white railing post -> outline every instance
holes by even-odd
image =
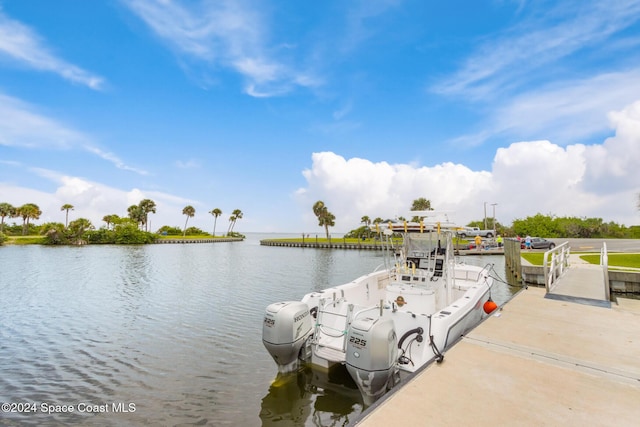
[[[547,293],[551,292],[552,287],[556,281],[565,271],[569,264],[569,254],[570,250],[567,242],[564,243],[556,247],[545,252],[543,256],[543,263],[545,282],[545,286]]]
[[[604,281],[605,291],[605,296],[606,300],[610,300],[610,288],[608,272],[608,254],[607,249],[606,242],[603,242],[603,246],[601,250],[600,263],[603,270]]]

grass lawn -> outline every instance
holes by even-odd
[[[634,253],[608,253],[608,263],[609,267],[619,267],[623,268],[627,267],[636,268],[640,268],[640,254]],[[543,265],[543,258],[544,252],[529,252],[525,253],[521,253],[521,257],[525,259],[533,265]],[[587,262],[598,265],[600,262],[600,254],[580,254],[580,258]]]
[[[34,235],[28,235],[26,236],[7,236],[8,238],[4,244],[9,245],[19,245],[38,244],[42,244],[44,240],[44,236]]]
[[[25,236],[7,236],[8,238],[4,245],[17,245],[40,244],[44,244],[44,237],[37,235],[29,235]],[[176,236],[158,236],[159,239],[170,240],[187,240],[212,239],[214,237],[210,235],[188,235],[184,237],[180,235]],[[220,236],[218,235],[214,238],[219,239],[227,238],[225,236]]]
[[[609,266],[623,267],[640,268],[640,254],[620,253],[612,253],[608,255],[608,262]],[[586,254],[579,257],[592,264],[600,264],[600,254]]]

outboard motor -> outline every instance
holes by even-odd
[[[383,318],[362,318],[354,321],[348,331],[346,357],[346,368],[356,383],[363,396],[364,404],[370,405],[394,385],[399,377],[396,361],[398,357],[397,337],[392,319]]]
[[[271,303],[266,309],[263,325],[262,337],[264,346],[277,364],[280,373],[291,372],[297,368],[298,354],[312,332],[312,322],[308,305],[298,301]]]

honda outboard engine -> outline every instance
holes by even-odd
[[[312,332],[312,323],[308,305],[300,301],[290,302],[273,303],[267,307],[263,323],[263,330],[262,337],[264,346],[277,364],[280,373],[291,372],[297,368],[298,354]]]
[[[365,404],[370,405],[389,389],[394,386],[399,377],[396,361],[398,356],[397,338],[392,320],[383,318],[364,318],[353,321],[348,331],[346,357],[346,368],[356,383],[362,394]]]

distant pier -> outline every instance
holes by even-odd
[[[339,249],[356,250],[386,250],[389,248],[387,244],[378,242],[374,243],[361,243],[363,242],[354,243],[337,240],[330,242],[317,242],[312,239],[307,239],[304,241],[291,241],[275,239],[260,240],[260,245],[269,246],[301,248]],[[503,248],[491,248],[478,250],[474,249],[462,249],[456,250],[456,255],[504,255]],[[398,250],[402,245],[401,241],[393,245],[392,250]]]
[[[299,248],[310,248],[333,249],[379,250],[385,250],[389,248],[385,243],[348,243],[347,242],[338,240],[330,242],[316,242],[311,239],[307,239],[307,241],[291,241],[272,239],[268,239],[266,240],[261,240],[260,244],[264,246],[292,247]],[[393,246],[394,250],[400,247],[401,243]]]
[[[181,244],[204,243],[208,243],[231,242],[238,242],[244,240],[241,238],[214,238],[194,239],[185,238],[181,239],[156,239],[155,244]]]

